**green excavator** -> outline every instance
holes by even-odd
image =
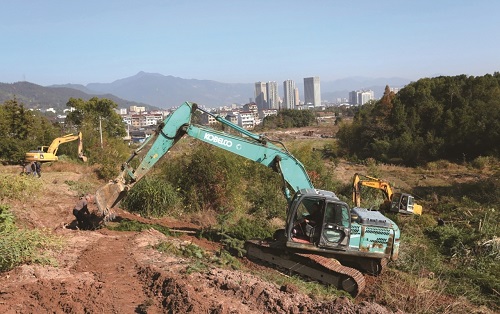
[[[388,261],[397,259],[399,250],[400,232],[396,224],[379,212],[357,207],[351,208],[332,192],[315,188],[312,183],[304,167],[286,148],[282,143],[251,132],[219,116],[206,111],[193,103],[185,102],[172,113],[159,125],[155,134],[150,137],[123,163],[121,174],[115,179],[98,189],[96,193],[96,202],[99,208],[99,214],[104,222],[114,218],[115,214],[113,209],[134,185],[142,179],[152,168],[182,138],[187,136],[220,148],[266,166],[277,172],[282,179],[282,190],[288,204],[285,227],[276,231],[272,239],[260,239],[247,241],[245,246],[248,258],[293,273],[345,290],[355,297],[366,287],[364,273],[375,275],[379,274]],[[210,115],[236,135],[191,123],[191,117],[197,111]],[[143,157],[139,165],[135,169],[131,167],[131,161],[141,153]]]

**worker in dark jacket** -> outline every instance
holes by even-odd
[[[90,229],[90,216],[89,218],[90,213],[88,209],[88,203],[93,201],[93,197],[91,194],[86,194],[85,196],[79,199],[73,210],[73,213],[76,218],[77,222],[77,225],[78,229],[85,230]]]
[[[35,166],[36,174],[40,179],[41,175],[41,163],[39,161],[35,161]]]

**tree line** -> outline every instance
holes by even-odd
[[[481,156],[489,156],[500,157],[500,73],[496,71],[493,75],[475,76],[445,76],[421,79],[406,86],[395,95],[387,86],[381,99],[361,106],[355,115],[352,124],[342,124],[338,134],[340,145],[346,154],[363,159],[371,157],[384,162],[397,162],[408,165],[416,165],[442,159],[453,161],[469,161]]]
[[[407,165],[417,165],[441,159],[452,161],[469,161],[481,156],[499,156],[500,152],[500,72],[496,72],[492,75],[476,76],[444,76],[433,78],[424,78],[409,84],[395,94],[387,86],[381,99],[370,102],[360,107],[354,116],[352,123],[342,123],[338,133],[339,147],[338,155],[355,157],[361,159],[372,158],[384,162],[399,163]],[[100,152],[95,148],[100,146],[98,130],[102,127],[104,140],[113,144],[112,149],[117,151],[111,155],[122,154],[123,149],[118,143],[125,134],[125,129],[120,117],[115,111],[118,105],[111,100],[94,97],[87,101],[80,99],[70,98],[66,105],[74,109],[68,115],[63,126],[53,123],[38,112],[28,110],[14,98],[0,105],[0,159],[11,162],[22,161],[26,152],[42,145],[48,145],[54,138],[80,130],[84,135],[84,146],[88,149],[87,154],[96,156]],[[259,128],[270,129],[310,126],[316,123],[315,112],[307,110],[282,110],[275,116],[266,117]],[[61,153],[66,153],[66,147],[61,147]]]

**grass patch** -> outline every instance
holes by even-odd
[[[147,217],[163,217],[167,213],[175,213],[181,205],[181,199],[173,185],[159,177],[146,177],[138,182],[122,202],[122,206],[126,209],[132,212],[138,213],[142,216]]]
[[[269,271],[252,271],[252,273],[266,281],[273,283],[279,286],[291,286],[297,288],[298,292],[306,294],[315,300],[322,301],[326,301],[338,298],[339,297],[346,297],[352,300],[352,296],[345,291],[339,290],[332,286],[328,286],[314,281],[308,281],[301,277],[296,275],[290,276],[281,273],[270,269]]]
[[[43,181],[38,178],[32,176],[16,175],[10,175],[0,174],[0,200],[7,199],[25,200],[26,199],[31,198],[35,195],[40,192]]]
[[[69,186],[71,190],[76,191],[78,195],[84,195],[90,193],[94,193],[95,189],[93,184],[89,182],[80,180],[80,181],[65,180],[64,183],[68,185]]]
[[[56,265],[55,259],[52,258],[51,251],[55,249],[58,250],[62,248],[63,244],[62,239],[53,235],[49,232],[44,230],[31,230],[18,228],[15,224],[15,219],[8,207],[4,205],[0,205],[0,271],[7,271],[21,264],[36,263],[46,265]]]
[[[238,259],[233,256],[226,250],[222,249],[215,254],[209,253],[193,243],[183,243],[177,242],[165,241],[156,245],[155,247],[159,252],[185,257],[196,261],[195,263],[204,263],[206,269],[210,265],[214,265],[220,267],[228,267],[234,269],[239,269],[241,265]]]

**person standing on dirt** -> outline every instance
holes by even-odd
[[[26,163],[23,168],[23,174],[25,175],[29,175],[27,176],[31,175],[31,163]]]
[[[38,175],[37,174],[36,169],[36,165],[34,161],[33,160],[30,164],[31,170],[31,174],[34,176]]]
[[[77,220],[77,225],[78,229],[82,230],[86,230],[90,228],[90,213],[88,209],[88,203],[92,201],[94,197],[90,194],[86,194],[85,196],[79,199],[73,210],[73,213]]]
[[[35,162],[36,175],[40,178],[41,176],[41,163],[38,161]]]

